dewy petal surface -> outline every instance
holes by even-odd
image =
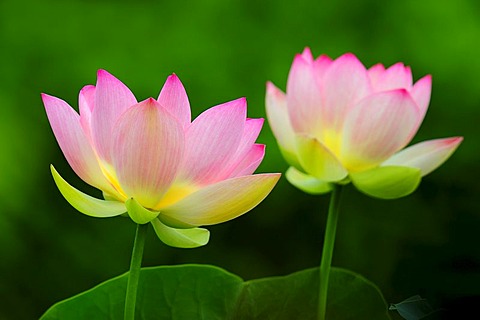
[[[157,100],[161,105],[177,118],[180,123],[185,127],[189,125],[191,121],[191,114],[190,105],[187,94],[185,90],[183,85],[178,77],[174,73],[167,78],[167,79],[161,91]]]
[[[239,145],[243,135],[246,118],[246,101],[243,97],[211,108],[205,111],[196,118],[186,132],[186,152],[179,179],[189,181],[200,184],[207,184],[217,180],[219,172],[223,167],[232,157]]]
[[[112,217],[120,215],[126,212],[126,208],[124,203],[116,201],[102,200],[94,198],[76,189],[66,182],[58,173],[52,165],[51,167],[51,171],[56,184],[58,188],[64,197],[75,209],[88,216],[104,218],[105,217]]]
[[[50,124],[61,149],[69,164],[78,176],[87,183],[99,189],[107,191],[113,195],[118,194],[115,190],[105,178],[99,165],[96,156],[80,123],[79,115],[64,101],[55,97],[43,94],[42,97]]]
[[[119,80],[104,70],[99,70],[97,74],[97,81],[95,93],[95,108],[93,109],[91,123],[93,138],[98,156],[108,163],[111,163],[112,131],[114,125],[119,117],[130,107],[137,104],[137,100],[130,90]]]
[[[120,185],[127,195],[134,198],[143,206],[147,208],[154,208],[173,181],[184,152],[184,136],[183,129],[180,123],[154,99],[150,98],[134,106],[124,113],[115,125],[113,132],[113,161]]]
[[[421,169],[421,175],[424,176],[433,171],[445,162],[454,152],[463,140],[463,137],[454,137],[452,138],[438,139],[421,142],[402,150],[383,163],[382,166],[405,166]]]
[[[372,167],[384,161],[407,144],[412,138],[418,125],[420,117],[418,108],[413,100],[404,89],[398,90],[376,93],[360,101],[350,113],[345,123],[340,157],[344,165],[351,171],[361,171]]]
[[[303,135],[296,135],[297,151],[299,157],[300,163],[307,173],[321,180],[328,182],[341,180],[348,175],[347,171],[336,157],[331,151],[315,138],[310,137]]]
[[[218,224],[233,219],[251,210],[263,200],[273,188],[280,177],[280,174],[259,174],[254,175],[238,177],[226,180],[207,186],[193,193],[174,204],[161,210],[159,218],[163,222],[173,226],[177,226],[175,222],[178,221],[182,223],[178,227],[185,227],[185,225],[196,226]]]

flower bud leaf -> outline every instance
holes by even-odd
[[[127,200],[125,204],[128,210],[128,213],[132,220],[138,224],[144,224],[150,222],[156,218],[158,216],[159,212],[152,211],[145,208],[137,202],[134,198],[129,198],[131,199]]]
[[[208,230],[203,228],[178,229],[169,227],[164,224],[158,219],[155,219],[151,221],[155,231],[160,240],[166,244],[173,247],[182,248],[194,248],[202,246],[208,243],[210,234]]]
[[[52,164],[51,169],[52,175],[57,186],[63,196],[75,209],[86,215],[94,217],[111,217],[120,215],[126,212],[126,209],[124,204],[118,201],[102,200],[92,197],[76,189],[63,179],[56,170]]]
[[[292,185],[305,192],[313,195],[320,194],[324,194],[330,192],[332,189],[330,183],[317,179],[316,178],[301,172],[294,167],[290,167],[286,173],[286,178]]]
[[[421,179],[421,173],[420,169],[400,166],[384,166],[356,173],[351,173],[350,177],[355,187],[364,193],[373,197],[384,199],[395,199],[411,194],[418,186]]]

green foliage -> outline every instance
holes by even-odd
[[[214,320],[269,320],[316,319],[318,296],[318,268],[308,269],[285,276],[246,281],[217,267],[204,265],[182,265],[147,268],[142,269],[140,280],[136,315],[138,319],[177,320],[205,319]],[[345,269],[333,268],[331,275],[327,312],[327,319],[332,320],[390,320],[385,302],[377,287],[361,276]],[[127,273],[101,284],[90,290],[52,306],[41,318],[41,320],[79,319],[102,320],[113,320],[123,318]]]

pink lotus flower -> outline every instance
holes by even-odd
[[[367,70],[354,55],[348,53],[335,60],[323,55],[314,60],[308,47],[303,53],[296,56],[289,72],[286,95],[271,83],[267,83],[266,108],[269,122],[283,155],[292,167],[287,172],[287,179],[302,190],[312,193],[328,192],[332,183],[347,183],[351,181],[360,190],[370,195],[382,198],[397,198],[413,192],[419,184],[421,177],[436,169],[453,153],[464,138],[458,137],[432,140],[416,144],[402,150],[413,138],[422,122],[429,104],[431,88],[431,76],[427,75],[413,84],[411,69],[398,62],[387,69],[379,63]]]
[[[138,224],[152,223],[159,238],[167,244],[178,247],[194,247],[206,244],[209,238],[209,231],[197,226],[217,224],[237,217],[252,209],[266,197],[279,179],[279,174],[264,174],[252,175],[264,157],[265,146],[255,142],[263,124],[263,119],[246,119],[246,100],[242,98],[210,108],[191,122],[190,106],[184,87],[176,75],[169,76],[157,99],[149,98],[140,103],[125,85],[106,71],[98,70],[96,86],[85,86],[79,93],[79,115],[65,101],[46,94],[42,95],[48,118],[56,138],[68,162],[77,175],[87,183],[103,192],[105,200],[96,199],[72,187],[51,167],[54,179],[60,191],[70,204],[84,214],[96,217],[111,217],[127,213]]]

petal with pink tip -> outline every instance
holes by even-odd
[[[379,63],[378,63],[367,70],[367,72],[371,82],[372,88],[375,88],[377,85],[377,83],[382,76],[385,71],[385,68],[383,64]]]
[[[430,100],[432,84],[432,79],[431,75],[426,75],[415,83],[413,87],[410,91],[410,94],[416,103],[419,108],[422,115],[421,118],[423,119],[427,111]]]
[[[79,116],[66,102],[58,98],[44,94],[42,94],[42,98],[51,127],[62,151],[69,164],[78,176],[87,183],[111,194],[116,195],[117,191],[112,187],[103,174],[94,151],[91,146],[86,135],[81,126]]]
[[[353,54],[347,53],[335,60],[327,70],[322,81],[323,87],[322,93],[324,98],[324,103],[322,106],[322,113],[320,118],[317,117],[312,114],[306,115],[314,121],[319,122],[317,119],[322,119],[323,128],[333,132],[338,132],[341,128],[346,117],[349,107],[371,92],[371,87],[367,72],[363,65]]]
[[[399,62],[386,69],[375,82],[373,89],[377,92],[382,91],[387,91],[397,89],[405,89],[409,90],[412,86],[412,75],[410,67],[406,67],[404,64]]]
[[[235,218],[249,211],[259,204],[271,191],[279,179],[281,174],[259,174],[233,178],[216,183],[203,188],[193,193],[174,204],[161,210],[159,217],[160,220],[171,227],[184,227],[189,225],[193,226],[210,225],[221,223]]]
[[[182,125],[154,99],[150,98],[128,109],[118,120],[113,129],[113,163],[120,185],[128,197],[132,197],[145,208],[152,208],[157,204],[173,181],[182,158],[184,147],[184,135]]]
[[[91,115],[95,105],[95,86],[91,85],[87,85],[82,88],[79,94],[79,103],[80,123],[86,135],[92,144],[91,121]]]
[[[268,123],[279,145],[285,150],[294,154],[295,148],[294,132],[289,117],[287,107],[286,95],[274,85],[270,82],[267,82],[266,103],[266,112],[268,120]]]
[[[123,202],[106,200],[102,200],[94,198],[76,189],[66,182],[59,174],[51,164],[51,171],[55,182],[58,188],[64,197],[75,209],[88,216],[104,218],[107,217],[111,217],[120,215],[126,212],[126,208]]]
[[[97,81],[95,93],[95,107],[92,112],[91,123],[92,132],[97,154],[108,163],[111,163],[112,137],[112,129],[118,118],[130,107],[136,104],[137,100],[130,90],[119,80],[105,70],[99,70],[97,74]]]
[[[190,124],[191,120],[191,114],[190,105],[187,94],[183,85],[178,77],[174,73],[167,78],[167,79],[158,97],[157,101],[173,115],[177,118],[180,123],[185,127]]]
[[[287,109],[292,126],[295,132],[300,133],[315,133],[319,131],[322,124],[317,120],[321,118],[321,104],[322,104],[319,87],[313,64],[305,59],[301,55],[297,55],[294,60],[288,77],[287,86]]]
[[[408,93],[403,89],[391,91],[376,93],[360,101],[351,112],[346,120],[342,137],[342,142],[340,156],[344,165],[351,171],[361,171],[373,167],[378,164],[387,159],[397,151],[404,147],[412,138],[418,125],[420,114],[417,106]]]
[[[330,66],[332,62],[332,59],[326,55],[320,55],[314,62],[314,72],[315,72],[318,79],[322,79],[326,71]]]
[[[244,157],[244,158],[239,161],[230,173],[229,178],[240,176],[249,175],[253,174],[263,160],[265,153],[265,145],[261,144],[254,144],[250,149],[248,153]]]
[[[297,153],[299,156],[300,163],[307,173],[321,180],[328,182],[339,181],[345,178],[348,174],[347,170],[346,170],[335,155],[325,146],[315,138],[303,135],[296,135],[297,149]]]
[[[186,132],[186,139],[185,156],[179,179],[190,181],[201,184],[207,184],[216,180],[218,174],[235,153],[243,136],[246,118],[246,101],[243,97],[211,108],[205,111],[196,118]]]
[[[381,166],[405,166],[421,169],[421,175],[424,176],[433,171],[445,162],[453,153],[458,147],[463,140],[463,137],[454,137],[452,138],[438,139],[421,142],[402,150],[385,161]]]
[[[236,168],[243,166],[247,156],[251,151],[263,125],[264,119],[248,119],[245,123],[244,133],[242,137],[239,145],[236,151],[230,159],[228,163],[224,165],[222,169],[218,172],[216,180],[219,181],[235,175]]]
[[[301,55],[303,59],[305,59],[307,62],[312,63],[314,61],[313,56],[309,47],[305,47]]]

